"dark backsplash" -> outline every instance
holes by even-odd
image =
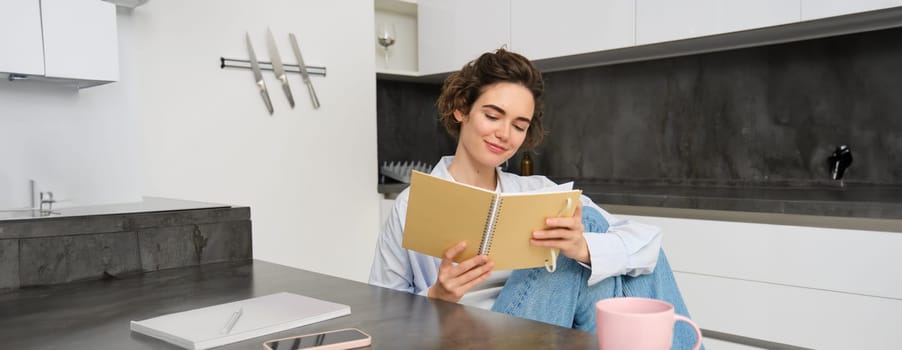
[[[453,154],[456,146],[456,140],[450,137],[438,121],[438,113],[435,103],[441,90],[441,84],[425,84],[391,81],[377,80],[377,124],[378,158],[380,166],[385,161],[420,161],[433,164],[442,156]]]
[[[841,144],[849,145],[855,159],[843,178],[851,183],[902,184],[902,66],[901,28],[815,40],[625,64],[546,73],[545,125],[549,135],[533,156],[536,172],[554,177],[627,181],[763,183],[828,183],[827,158]],[[434,162],[440,155],[453,153],[454,143],[437,122],[435,103],[441,85],[378,81],[377,90],[379,160],[420,160]]]

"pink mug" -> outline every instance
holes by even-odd
[[[672,305],[664,301],[653,299],[633,297],[607,298],[596,303],[596,326],[599,350],[654,350],[671,349],[675,321],[683,321],[689,323],[695,330],[697,337],[693,350],[699,350],[702,341],[701,331],[695,323],[686,317],[676,314]]]

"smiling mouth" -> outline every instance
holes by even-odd
[[[499,154],[506,152],[506,149],[502,147],[486,141],[487,147],[490,151],[494,153]]]

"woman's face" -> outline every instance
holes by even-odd
[[[458,143],[457,157],[466,158],[476,166],[497,167],[515,154],[524,141],[534,112],[534,99],[530,91],[525,87],[519,84],[506,82],[500,82],[485,87],[482,93],[471,107],[469,113],[465,115],[461,110],[454,111],[454,117],[461,125]]]

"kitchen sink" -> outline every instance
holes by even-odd
[[[7,210],[0,210],[0,220],[7,220],[28,219],[42,217],[46,217],[54,214],[53,212],[41,211],[34,209],[9,209]]]

